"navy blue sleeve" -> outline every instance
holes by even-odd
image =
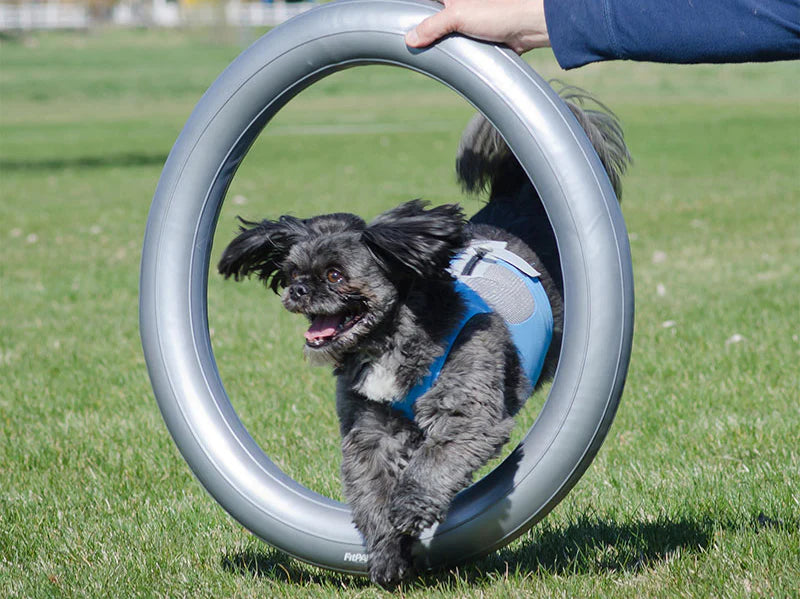
[[[621,59],[673,63],[717,63],[783,60],[800,58],[800,0],[545,0],[545,16],[551,44],[559,64],[566,69],[601,60]]]

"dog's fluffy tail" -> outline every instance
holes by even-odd
[[[469,221],[474,224],[491,226],[504,230],[520,239],[537,254],[540,263],[549,274],[559,293],[563,292],[563,282],[559,255],[555,236],[537,192],[521,166],[496,129],[482,116],[478,115],[470,122],[462,136],[457,156],[457,175],[465,191],[474,193],[488,191],[488,201]],[[574,87],[563,87],[560,93],[586,132],[607,172],[618,198],[621,194],[621,178],[631,159],[623,137],[621,126],[613,113],[582,90]],[[554,305],[560,303],[560,298],[550,298]]]
[[[474,193],[489,190],[493,195],[509,193],[528,177],[496,129],[481,115],[476,115],[467,126],[462,136],[458,150],[456,168],[458,177],[466,192]],[[584,130],[599,156],[618,198],[621,197],[621,178],[631,160],[618,119],[607,107],[596,100],[583,90],[572,86],[563,86],[558,93],[564,99]]]

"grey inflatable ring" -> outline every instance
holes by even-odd
[[[306,489],[283,473],[258,447],[233,410],[216,367],[208,330],[206,294],[213,233],[226,190],[248,148],[273,115],[300,91],[326,75],[355,65],[384,64],[410,68],[440,81],[467,99],[499,129],[538,188],[555,231],[564,267],[565,301],[565,333],[559,365],[548,399],[525,439],[498,468],[457,496],[445,521],[423,534],[415,550],[422,566],[441,567],[474,558],[507,544],[544,516],[574,485],[595,455],[612,421],[622,390],[628,365],[633,327],[633,293],[631,259],[625,228],[614,193],[594,151],[570,112],[544,81],[510,50],[452,35],[426,51],[410,51],[402,35],[439,6],[418,0],[348,0],[322,5],[274,29],[249,48],[226,69],[199,102],[169,155],[154,197],[145,235],[140,280],[140,328],[147,365],[159,407],[177,446],[204,487],[240,523],[268,543],[304,561],[337,571],[363,573],[366,568],[366,553],[347,506]]]

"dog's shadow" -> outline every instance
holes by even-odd
[[[461,582],[478,582],[492,576],[523,572],[544,575],[580,575],[610,572],[636,572],[669,560],[672,556],[703,552],[709,545],[716,530],[751,526],[755,529],[766,527],[784,527],[783,523],[760,514],[749,524],[722,522],[710,516],[696,520],[688,519],[671,520],[663,517],[650,521],[616,522],[585,516],[564,527],[542,523],[521,542],[460,567],[457,574]],[[305,565],[276,550],[267,549],[263,552],[251,550],[228,553],[222,557],[222,568],[231,573],[295,583],[341,584],[346,580],[346,586],[358,588],[371,585],[366,578],[346,576],[319,570]],[[413,585],[441,584],[453,576],[448,570],[422,574]]]

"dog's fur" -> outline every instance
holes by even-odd
[[[369,553],[369,573],[373,581],[386,585],[402,579],[412,571],[412,544],[424,529],[443,519],[455,494],[470,483],[474,472],[492,458],[509,439],[514,416],[527,399],[528,386],[507,327],[497,314],[475,315],[461,331],[434,386],[415,402],[413,422],[392,408],[391,401],[403,397],[427,372],[434,359],[445,351],[444,341],[465,310],[447,268],[453,257],[472,239],[500,239],[539,270],[554,313],[554,333],[543,376],[552,374],[562,339],[562,279],[555,239],[534,187],[493,127],[479,116],[466,129],[458,152],[457,173],[467,191],[489,189],[490,201],[468,223],[457,204],[429,208],[418,199],[382,213],[369,224],[353,214],[337,213],[303,219],[287,216],[258,223],[244,221],[240,233],[223,252],[218,271],[237,280],[254,273],[276,292],[282,291],[282,302],[289,311],[306,315],[311,323],[304,352],[312,362],[332,364],[337,380],[337,410],[342,438],[342,476],[345,495]],[[628,157],[617,121],[605,112],[581,110],[578,103],[583,97],[568,89],[571,108],[589,134],[617,188]]]

